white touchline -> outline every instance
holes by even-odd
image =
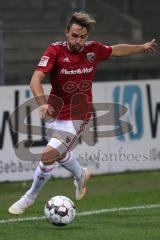
[[[160,204],[152,204],[150,205],[144,205],[136,206],[126,207],[114,208],[102,209],[94,210],[90,211],[80,212],[75,215],[79,216],[84,216],[95,215],[103,213],[117,212],[126,211],[137,210],[141,209],[145,209],[160,208]],[[39,217],[32,217],[20,218],[16,218],[4,220],[0,220],[0,224],[3,224],[17,222],[32,221],[36,221],[43,220],[46,218],[43,216]]]

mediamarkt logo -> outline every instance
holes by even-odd
[[[89,68],[78,69],[74,70],[68,70],[63,68],[60,72],[60,74],[70,75],[79,74],[84,74],[89,73],[93,71],[93,66]]]

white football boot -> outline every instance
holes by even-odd
[[[23,214],[27,208],[31,206],[35,201],[35,199],[28,196],[29,195],[25,195],[23,196],[8,209],[9,213],[17,215],[19,214]]]
[[[81,178],[78,181],[75,177],[74,180],[74,184],[76,188],[76,200],[81,200],[85,195],[87,191],[87,185],[86,187],[87,182],[89,179],[91,175],[91,174],[88,168],[82,168],[83,171],[82,174]]]

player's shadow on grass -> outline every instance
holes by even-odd
[[[78,230],[78,231],[82,229],[84,229],[84,227],[80,226],[74,226],[76,225],[70,226],[64,226],[60,227],[62,226],[58,227],[60,226],[54,226],[54,224],[52,228],[52,226],[47,228],[49,229],[48,230],[50,230],[50,229],[56,231],[72,231],[70,230],[74,231]]]

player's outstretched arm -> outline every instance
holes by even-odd
[[[137,54],[145,52],[154,52],[156,50],[157,44],[155,40],[156,39],[154,39],[150,41],[140,45],[124,44],[120,44],[112,46],[112,54],[110,55],[115,56],[125,56]]]

